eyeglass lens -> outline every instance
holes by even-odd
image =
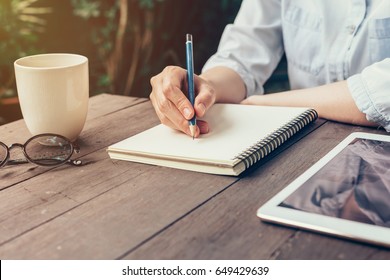
[[[71,156],[73,152],[73,148],[71,143],[66,139],[59,136],[51,135],[44,135],[30,139],[25,145],[25,152],[30,161],[40,165],[56,165],[64,162],[68,160]]]
[[[0,167],[5,160],[6,160],[7,154],[7,147],[1,143],[0,144]]]

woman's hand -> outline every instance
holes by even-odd
[[[173,66],[167,66],[161,73],[151,78],[152,91],[150,95],[150,98],[158,117],[162,123],[174,129],[180,130],[188,135],[191,135],[188,122],[193,116],[195,114],[197,118],[203,117],[208,109],[214,104],[216,99],[215,92],[211,84],[199,76],[195,75],[194,78],[195,91],[197,94],[195,101],[194,108],[191,104],[186,95],[187,89],[187,71],[181,67]],[[199,135],[207,133],[209,129],[208,125],[205,121],[197,120],[197,124],[195,132],[195,137],[199,137]]]

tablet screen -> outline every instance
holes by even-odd
[[[307,212],[319,214],[386,227],[390,227],[390,142],[368,139],[356,138],[339,153],[307,180],[298,188],[280,203],[279,206],[301,210]]]
[[[359,132],[351,134],[342,141],[328,153],[287,186],[258,209],[257,214],[263,221],[270,222],[312,230],[359,241],[367,242],[390,247],[390,135],[385,135]]]

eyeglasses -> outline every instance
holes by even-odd
[[[75,147],[70,140],[63,136],[54,134],[46,133],[48,134],[40,134],[33,137],[26,141],[24,145],[17,143],[13,144],[9,147],[2,142],[0,142],[0,167],[7,165],[5,164],[12,165],[26,163],[30,162],[42,166],[58,166],[67,163],[76,166],[83,164],[80,160],[72,160],[70,159],[74,152],[78,153],[79,151],[78,147]],[[10,150],[17,147],[22,149],[25,159],[10,160]]]

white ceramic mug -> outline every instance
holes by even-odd
[[[29,56],[18,59],[14,63],[17,89],[23,117],[30,132],[34,135],[45,133],[53,133],[62,135],[73,141],[77,139],[84,126],[88,110],[89,88],[88,59],[83,56],[75,54],[68,54],[54,53]]]

